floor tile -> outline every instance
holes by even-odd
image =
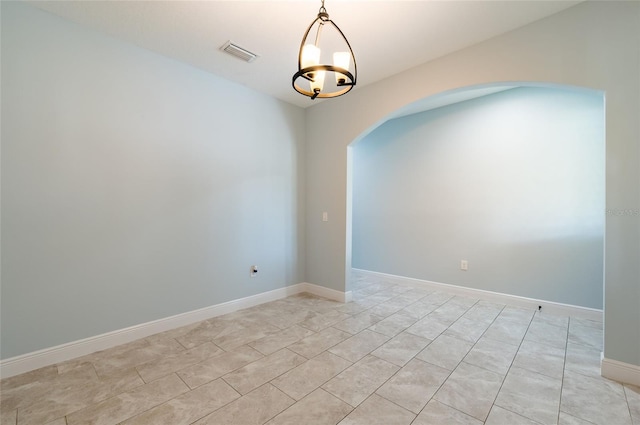
[[[399,366],[403,366],[407,363],[428,345],[432,341],[409,333],[401,333],[390,340],[372,352],[371,354],[377,357]]]
[[[390,302],[399,306],[405,308],[419,301],[422,297],[428,294],[420,295],[413,291],[412,289],[401,294],[389,301]]]
[[[502,376],[493,372],[462,362],[437,392],[434,398],[438,401],[461,411],[482,421],[486,419],[502,383]]]
[[[492,303],[485,301],[479,301],[470,308],[462,317],[471,320],[492,323],[501,312],[504,307],[504,305]]]
[[[269,421],[266,425],[335,425],[353,410],[351,406],[339,399],[321,389],[318,389],[313,392]]]
[[[522,343],[514,360],[513,365],[523,369],[539,373],[554,378],[561,379],[563,375],[565,364],[565,350],[533,341],[526,340]]]
[[[281,331],[281,329],[276,326],[265,323],[255,324],[254,324],[226,335],[218,336],[211,341],[226,351],[232,350],[249,343]]]
[[[423,287],[418,287],[414,285],[410,289],[402,294],[403,296],[412,297],[416,302],[420,301],[424,298],[433,293],[433,291],[427,288]]]
[[[484,425],[539,425],[539,423],[517,414],[508,410],[502,408],[496,405],[494,405]]]
[[[569,322],[569,317],[560,315],[552,314],[542,311],[536,311],[533,318],[532,323],[544,323],[563,328],[567,330]]]
[[[440,304],[436,304],[428,301],[429,300],[422,300],[408,306],[400,311],[407,314],[416,319],[420,319],[424,317],[428,314],[432,312],[440,306]]]
[[[423,301],[426,299],[430,302],[431,302],[442,305],[448,301],[453,298],[453,295],[449,293],[438,291],[436,291],[421,300]]]
[[[460,340],[446,335],[442,335],[437,338],[415,357],[417,358],[449,370],[454,370],[471,349],[474,345],[469,342]]]
[[[510,306],[506,306],[499,315],[496,320],[500,319],[504,319],[509,321],[512,323],[524,324],[528,326],[533,318],[535,311],[531,309],[526,309],[518,307]]]
[[[324,298],[309,294],[303,293],[304,294],[299,294],[283,299],[282,301],[290,303],[297,307],[301,307],[321,313],[325,313],[342,305],[342,303]]]
[[[298,325],[300,323],[323,314],[326,310],[322,312],[317,311],[301,303],[294,302],[287,299],[283,300],[286,307],[282,308],[281,314],[284,319],[289,322],[290,326],[294,325]]]
[[[371,306],[372,302],[374,304],[372,305],[377,305],[389,300],[394,297],[394,294],[387,294],[381,291],[377,292],[368,296],[364,299],[363,300],[359,300],[358,303],[363,303],[361,302],[366,301],[366,304],[362,304],[365,305],[367,304]]]
[[[136,366],[138,372],[145,382],[150,382],[154,380],[203,361],[211,357],[224,353],[222,349],[210,342],[208,342],[192,349],[180,352],[169,356],[165,356],[155,360]]]
[[[307,314],[309,310],[305,311],[298,306],[290,304],[285,300],[279,300],[252,307],[253,312],[250,317],[259,322],[264,322],[282,329],[287,329],[299,321],[305,320],[308,318]]]
[[[531,341],[540,343],[562,349],[566,348],[567,338],[567,329],[550,324],[546,322],[534,319],[528,329],[524,339],[526,341]]]
[[[569,342],[567,346],[565,364],[565,371],[569,371],[578,373],[589,376],[600,378],[601,376],[601,351],[597,349],[588,346],[580,345]]]
[[[338,425],[408,425],[412,423],[416,415],[389,401],[375,394],[373,394],[361,404],[343,420]]]
[[[326,350],[332,347],[346,339],[351,337],[351,334],[334,328],[328,328],[303,339],[287,347],[288,349],[297,353],[309,359],[314,357]]]
[[[510,319],[500,315],[489,327],[483,335],[483,337],[515,345],[519,345],[522,341],[526,333],[530,323],[515,322]]]
[[[441,322],[430,315],[428,315],[421,319],[407,329],[406,328],[406,332],[428,339],[433,340],[437,338],[440,334],[447,330],[449,324]]]
[[[275,378],[307,361],[307,359],[285,348],[277,352],[255,361],[224,376],[223,379],[237,391],[241,394],[246,394]]]
[[[218,379],[195,389],[125,421],[120,425],[188,425],[240,397],[238,393],[226,383],[222,380]]]
[[[418,320],[402,310],[384,319],[369,327],[370,330],[392,337],[405,330],[416,322]]]
[[[598,425],[628,425],[632,423],[623,387],[618,383],[602,378],[595,378],[568,371],[564,374],[560,410],[571,415]]]
[[[187,349],[193,348],[211,341],[218,336],[225,335],[244,328],[243,323],[238,321],[230,321],[219,318],[215,318],[203,321],[198,323],[194,326],[176,336],[176,340]]]
[[[263,357],[261,353],[247,346],[244,346],[206,360],[177,372],[178,376],[192,389],[217,379],[229,373]]]
[[[15,425],[16,425],[17,419],[17,408],[13,409],[2,409],[0,412],[0,424]],[[1,405],[0,408],[1,410]]]
[[[294,401],[275,387],[270,384],[266,384],[228,404],[205,417],[194,423],[194,425],[229,425],[233,424],[244,425],[262,425],[295,403]]]
[[[374,314],[369,311],[365,311],[356,315],[355,315],[333,325],[334,328],[347,332],[351,334],[356,334],[382,320],[383,318]]]
[[[470,351],[464,359],[465,363],[472,364],[500,374],[504,376],[510,368],[519,346],[504,343],[485,338],[481,338]]]
[[[89,364],[68,372],[63,375],[59,375],[57,379],[44,381],[45,392],[31,392],[21,400],[18,415],[21,424],[42,424],[99,403],[119,393],[129,391],[142,386],[144,382],[133,368],[122,371],[114,372],[107,377],[97,378],[93,366]],[[2,405],[5,409],[5,394],[2,394]],[[41,390],[40,386],[36,386],[33,390]]]
[[[572,320],[569,325],[569,330],[568,341],[573,344],[582,345],[603,351],[603,330],[597,328],[576,324]]]
[[[143,347],[135,347],[131,349],[115,355],[104,356],[93,363],[96,371],[99,376],[105,376],[124,369],[133,368],[138,365],[159,359],[164,356],[170,356],[185,351],[185,348],[175,340],[164,340],[165,344],[150,344]]]
[[[483,425],[484,422],[470,416],[435,400],[431,400],[411,425]]]
[[[397,308],[396,312],[414,303],[415,300],[407,296],[403,294],[397,296],[381,304],[392,307]]]
[[[468,309],[468,307],[459,304],[455,304],[448,302],[439,307],[435,310],[428,316],[435,320],[448,326],[452,325],[455,322],[462,317],[462,316]]]
[[[624,387],[625,393],[634,425],[640,425],[640,386],[636,386],[627,384]]]
[[[175,373],[142,386],[129,392],[123,393],[97,404],[73,413],[67,416],[68,425],[82,424],[86,424],[90,423],[96,425],[119,423],[140,413],[150,409],[180,395],[190,390],[187,386]]]
[[[491,323],[461,317],[442,334],[445,335],[457,338],[466,341],[474,343],[479,340],[479,339],[487,329]]]
[[[457,295],[447,301],[449,305],[454,305],[462,307],[464,311],[468,311],[468,310],[479,302],[479,299],[475,298],[466,297],[466,296]]]
[[[269,355],[302,339],[313,334],[315,332],[297,325],[293,325],[288,328],[281,331],[264,337],[255,341],[249,343],[248,345],[265,355]]]
[[[577,418],[566,413],[561,411],[559,417],[558,425],[595,425],[591,422],[589,422],[582,419]]]
[[[367,356],[338,375],[325,384],[322,388],[354,407],[356,407],[372,394],[387,380],[400,369],[399,367],[373,356]]]
[[[324,352],[316,357],[307,361],[272,381],[273,384],[289,396],[298,401],[334,377],[353,364],[344,359],[329,352]]]
[[[512,366],[495,401],[496,405],[536,422],[547,425],[556,425],[558,417],[562,380],[553,378]]]
[[[369,330],[365,330],[351,337],[336,345],[330,349],[328,351],[343,358],[352,362],[356,362],[389,340],[389,337]]]
[[[389,301],[390,302],[385,302],[372,307],[368,311],[372,314],[385,318],[401,310],[402,307]]]
[[[340,312],[354,315],[362,312],[368,309],[369,308],[362,305],[352,302],[348,302],[350,303],[346,303],[342,306],[336,308],[335,310]]]
[[[65,363],[58,365],[52,365],[30,371],[25,373],[0,380],[0,391],[3,395],[8,391],[19,387],[23,387],[27,385],[40,382],[51,379],[56,379],[59,374],[59,367]]]
[[[573,324],[583,326],[591,327],[593,328],[602,330],[603,328],[603,321],[601,320],[595,320],[583,318],[575,317],[570,317],[570,323]]]
[[[44,410],[47,406],[56,412],[51,413],[41,412],[47,416],[41,420],[51,420],[70,412],[63,407],[67,402],[80,408],[85,405],[85,401],[76,399],[83,393],[77,388],[89,385],[93,387],[100,380],[91,364],[88,363],[63,375],[50,375],[31,381],[27,378],[21,380],[12,378],[13,382],[9,385],[2,385],[1,400],[1,410],[31,407],[36,404],[43,405],[42,408],[33,406],[32,410]],[[70,391],[64,391],[67,387]],[[140,384],[144,383],[140,379]],[[87,399],[86,403],[91,402]]]
[[[300,322],[299,325],[315,332],[318,332],[332,325],[342,321],[351,317],[348,313],[343,313],[333,310],[324,313],[310,319]]]
[[[47,423],[44,425],[67,425],[66,419],[64,417]]]
[[[447,370],[420,360],[413,359],[379,388],[376,393],[402,407],[416,414],[418,414],[449,376],[451,372]]]
[[[365,309],[369,309],[380,304],[381,300],[380,302],[375,296],[370,295],[364,296],[359,296],[355,292],[352,302],[357,305],[362,307]],[[390,297],[385,297],[386,300]]]

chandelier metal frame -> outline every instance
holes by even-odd
[[[344,34],[336,24],[330,19],[323,2],[316,18],[308,27],[302,39],[300,46],[298,57],[298,71],[292,76],[292,86],[298,92],[313,99],[318,98],[331,98],[343,95],[350,91],[356,85],[357,75],[357,64],[350,44]],[[321,34],[322,30],[325,25],[331,25],[341,36],[349,50],[350,58],[354,66],[354,72],[352,73],[347,69],[333,65],[321,64],[313,65],[302,68],[302,63],[303,49],[306,44],[308,36],[312,29],[318,23],[318,28],[314,45],[317,47],[320,43]],[[336,80],[337,91],[326,92],[316,88],[312,91],[304,88],[299,84],[302,80],[314,83],[317,72],[328,71],[338,74]]]

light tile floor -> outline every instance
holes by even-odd
[[[151,424],[286,425],[376,425],[481,424],[640,425],[640,388],[607,380],[598,375],[602,344],[602,323],[583,319],[557,316],[463,297],[353,273],[353,303],[343,304],[302,294],[162,333],[114,348],[1,381],[1,425]]]

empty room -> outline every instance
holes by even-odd
[[[640,425],[640,1],[90,1],[0,1],[1,43],[0,424],[15,425],[135,424],[306,425],[514,425]]]

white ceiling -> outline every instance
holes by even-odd
[[[138,1],[109,0],[105,1],[36,1],[30,2],[39,8],[188,64],[301,107],[311,106],[316,102],[295,92],[291,85],[291,77],[297,69],[297,54],[303,33],[316,15],[321,4],[320,0],[262,1],[237,0],[233,1],[183,1]],[[325,0],[325,6],[331,18],[345,34],[354,51],[358,66],[358,84],[354,90],[436,58],[496,36],[571,7],[581,1],[528,1],[524,0],[492,1],[478,0],[466,1],[444,0],[405,1]],[[229,40],[261,56],[253,62],[247,63],[220,51],[220,47]]]

